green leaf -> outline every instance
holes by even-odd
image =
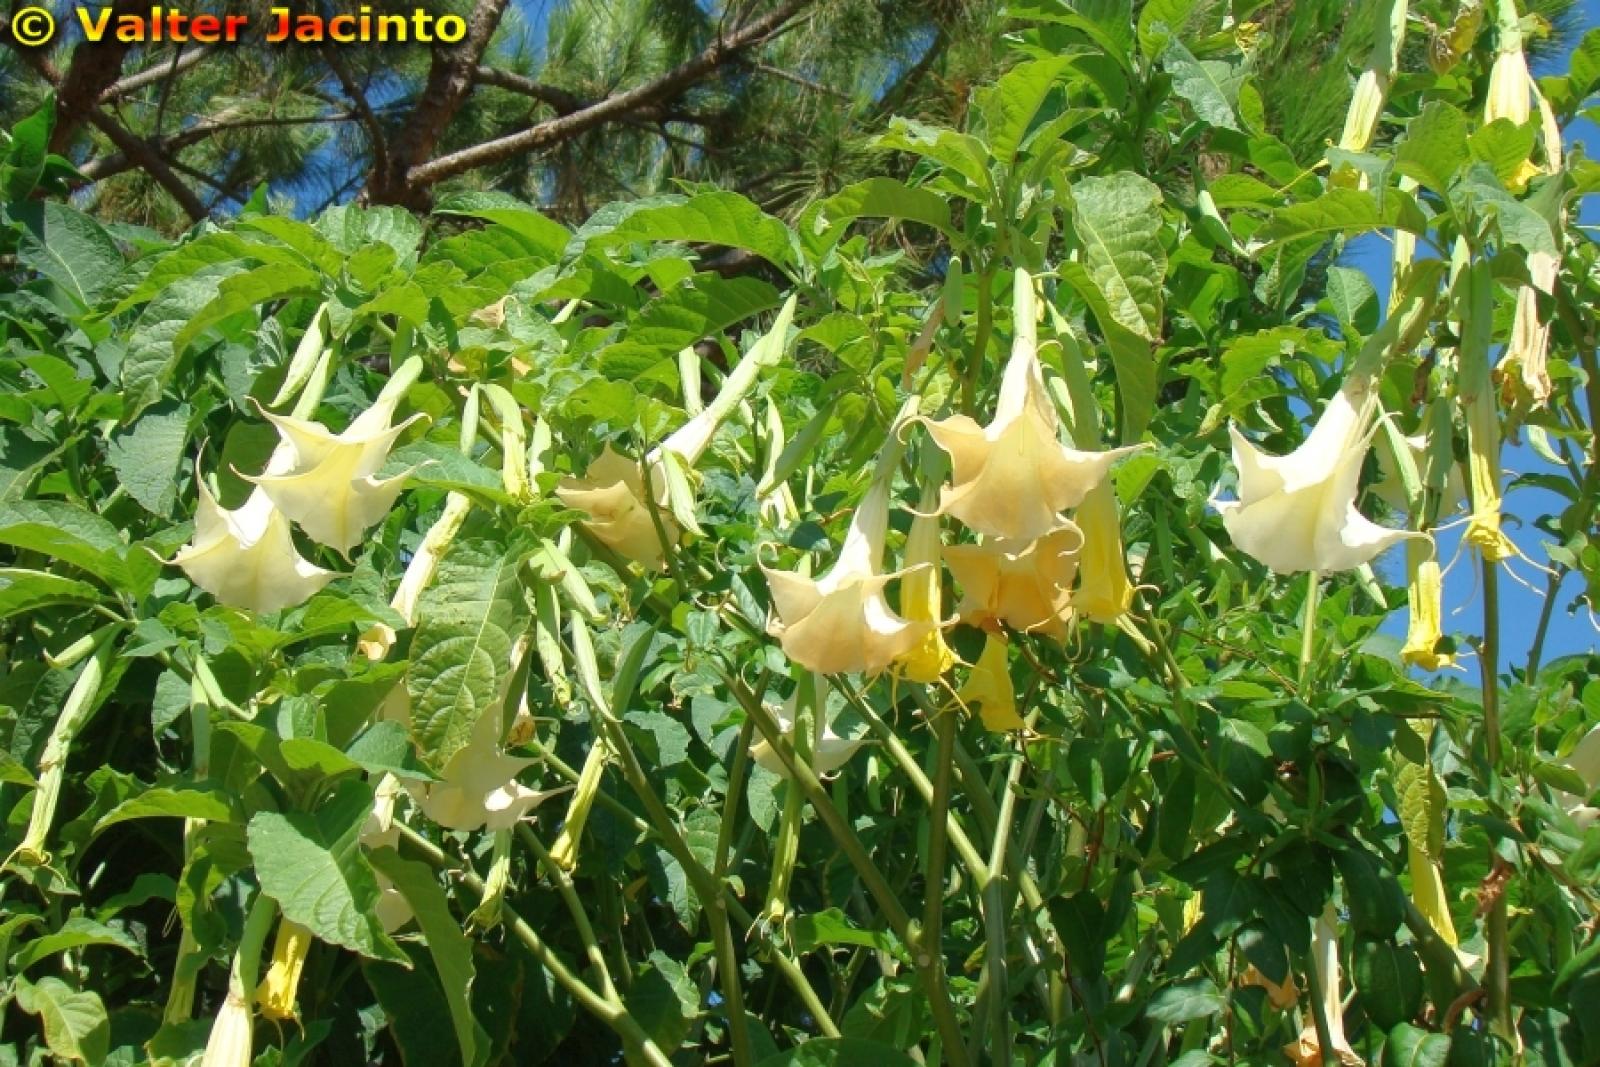
[[[801,955],[811,952],[819,946],[844,944],[866,947],[903,958],[906,954],[902,946],[885,931],[862,929],[852,924],[838,908],[830,908],[821,911],[800,915],[792,921],[791,932],[794,950]]]
[[[1339,234],[1352,235],[1380,229],[1395,227],[1419,234],[1427,230],[1427,222],[1413,198],[1398,189],[1387,189],[1382,205],[1371,191],[1334,188],[1315,200],[1292,204],[1275,212],[1271,220],[1256,233],[1255,239],[1267,245],[1298,238]]]
[[[24,201],[35,188],[43,174],[49,154],[48,143],[55,120],[56,102],[53,94],[48,94],[37,109],[13,127],[11,140],[0,173],[4,180],[0,187],[0,195],[3,199],[15,202]]]
[[[559,261],[572,234],[565,227],[541,214],[530,206],[507,194],[491,191],[465,191],[441,197],[434,207],[434,214],[456,215],[480,218],[513,231],[533,248],[548,256],[550,262]]]
[[[1345,885],[1345,899],[1349,908],[1351,925],[1358,931],[1371,937],[1381,939],[1390,937],[1400,924],[1404,908],[1404,896],[1394,872],[1379,859],[1360,847],[1352,845],[1335,853],[1335,862]]]
[[[687,976],[682,965],[657,949],[650,953],[647,964],[637,975],[625,998],[628,1009],[657,1046],[669,1054],[679,1049],[688,1035],[698,1012],[699,994],[694,984]]]
[[[1022,62],[1001,77],[993,87],[980,95],[980,106],[987,118],[990,152],[996,161],[1008,165],[1014,162],[1020,147],[1045,100],[1058,83],[1072,60],[1067,56],[1054,56]]]
[[[1377,328],[1379,320],[1379,306],[1376,290],[1365,272],[1351,268],[1334,266],[1328,269],[1327,297],[1342,328],[1347,335],[1359,338],[1370,334]]]
[[[1441,101],[1432,101],[1424,106],[1418,116],[1407,125],[1405,138],[1396,146],[1394,158],[1395,170],[1438,192],[1446,191],[1459,170],[1469,159],[1468,139],[1469,121],[1462,112]]]
[[[481,714],[498,705],[508,671],[518,604],[518,558],[501,546],[480,539],[455,542],[440,564],[437,578],[420,599],[406,683],[411,700],[411,734],[429,766],[441,770],[467,742]]]
[[[923,157],[961,175],[979,192],[990,190],[989,155],[982,141],[974,136],[943,127],[932,126],[901,117],[891,119],[889,131],[878,138],[875,143],[878,147],[908,152]]]
[[[919,1062],[893,1046],[859,1038],[843,1037],[839,1038],[814,1038],[759,1062],[758,1067],[915,1067]]]
[[[0,542],[23,550],[37,552],[77,567],[115,587],[126,581],[125,546],[119,536],[117,529],[104,519],[76,505],[60,501],[36,501],[28,500],[0,504]]]
[[[1162,321],[1162,289],[1168,262],[1159,238],[1162,195],[1151,181],[1128,171],[1109,176],[1083,179],[1072,186],[1074,226],[1083,247],[1090,276],[1106,298],[1108,309],[1115,321],[1147,341],[1160,336]]]
[[[1409,945],[1398,945],[1389,941],[1364,939],[1357,941],[1352,954],[1352,977],[1368,1015],[1376,1025],[1386,1030],[1414,1018],[1422,1006],[1424,994],[1423,972],[1415,949]]]
[[[1383,1050],[1383,1067],[1444,1067],[1449,1059],[1451,1040],[1447,1035],[1429,1032],[1402,1022],[1390,1031]]]
[[[123,271],[124,258],[109,234],[92,218],[62,203],[46,201],[25,203],[9,207],[12,218],[22,226],[22,237],[17,249],[18,263],[46,277],[87,308],[92,306]]]
[[[1536,142],[1538,124],[1532,121],[1519,126],[1507,118],[1501,118],[1471,133],[1466,142],[1473,158],[1488,165],[1500,180],[1508,185],[1528,161]]]
[[[141,958],[144,954],[139,942],[125,931],[82,916],[74,916],[66,920],[59,929],[31,941],[18,950],[11,962],[14,972],[20,973],[39,961],[63,951],[89,946],[109,946],[119,948]]]
[[[311,296],[320,294],[323,278],[318,272],[304,267],[276,263],[262,266],[228,278],[218,286],[216,296],[176,332],[171,340],[174,355],[180,355],[205,331],[231,316],[256,307],[260,304],[293,296]]]
[[[1146,1009],[1146,1016],[1158,1022],[1173,1025],[1216,1014],[1224,1007],[1225,999],[1211,980],[1204,978],[1195,978],[1177,982],[1163,988],[1152,996]]]
[[[891,217],[925,224],[947,235],[954,235],[948,201],[941,195],[886,177],[874,177],[848,186],[819,203],[815,224],[818,230],[832,229],[860,217]]]
[[[369,957],[405,964],[408,958],[384,931],[374,912],[380,893],[375,874],[362,853],[358,837],[372,808],[372,790],[362,782],[346,779],[314,814],[259,812],[248,822],[247,845],[263,890],[276,900],[285,916],[312,931],[317,937]]]
[[[188,439],[187,426],[192,413],[185,403],[168,414],[145,414],[134,426],[131,432],[115,437],[107,448],[107,459],[131,497],[147,510],[161,518],[169,517],[177,498],[177,476]]]
[[[376,850],[370,857],[373,867],[391,882],[407,901],[428,944],[449,1010],[464,1066],[475,1067],[487,1062],[489,1052],[487,1036],[472,1014],[471,993],[475,975],[472,942],[463,934],[461,925],[450,911],[448,899],[432,872],[425,864],[404,860],[391,848]]]
[[[1079,891],[1068,896],[1058,897],[1049,901],[1049,910],[1053,926],[1061,937],[1076,975],[1081,975],[1084,980],[1092,982],[1104,972],[1106,956],[1105,908],[1093,891]]]
[[[121,822],[154,817],[178,817],[225,823],[241,823],[245,820],[240,805],[231,793],[218,785],[207,783],[186,783],[170,786],[155,786],[123,802],[102,816],[94,828],[95,835]]]
[[[184,280],[205,268],[221,264],[236,266],[242,271],[250,263],[262,264],[277,263],[294,266],[303,265],[303,258],[289,249],[248,240],[233,231],[217,231],[200,236],[162,254],[137,286],[112,308],[111,314],[118,315],[158,297],[171,286]]]
[[[102,594],[92,586],[80,581],[43,571],[7,567],[0,569],[0,620],[42,608],[67,604],[90,605],[102,600]]]
[[[14,992],[17,1004],[24,1012],[38,1016],[42,1021],[46,1043],[52,1053],[60,1058],[97,1067],[106,1057],[109,1051],[110,1025],[103,1003],[97,993],[74,990],[57,977],[45,977],[35,984],[19,978],[15,983]]]
[[[1162,65],[1172,78],[1174,92],[1190,104],[1198,118],[1212,126],[1232,130],[1239,129],[1235,109],[1244,73],[1242,64],[1218,60],[1198,60],[1180,40],[1172,39],[1162,55]]]
[[[1131,444],[1141,437],[1153,412],[1158,386],[1156,362],[1149,343],[1137,333],[1117,321],[1104,294],[1081,262],[1069,261],[1059,265],[1059,276],[1078,293],[1093,314],[1110,351],[1117,380],[1117,402],[1121,410],[1122,442]]]
[[[789,229],[778,219],[764,212],[750,200],[729,190],[700,193],[692,198],[667,198],[664,205],[647,207],[633,212],[609,230],[604,239],[608,244],[620,241],[672,241],[713,244],[746,249],[781,267],[792,259]]]

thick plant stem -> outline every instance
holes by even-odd
[[[753,1063],[739,970],[729,920],[729,910],[719,884],[693,854],[669,810],[655,791],[626,734],[599,685],[592,640],[588,627],[579,615],[572,616],[571,633],[581,681],[588,696],[596,727],[607,737],[611,749],[618,754],[625,778],[646,809],[646,814],[667,847],[682,866],[703,907],[710,927],[718,961],[718,981],[725,1001],[734,1063],[739,1067]]]
[[[597,937],[569,874],[542,844],[527,824],[521,823],[515,828],[518,839],[533,852],[560,894],[574,924],[574,929],[584,946],[586,956],[599,982],[602,995],[613,1002],[619,999]]]
[[[598,992],[573,973],[543,941],[534,929],[509,906],[502,906],[502,922],[539,962],[550,976],[569,993],[578,1004],[612,1029],[652,1067],[672,1067],[670,1059],[654,1042],[617,996],[608,997]],[[396,821],[395,825],[410,850],[418,854],[436,869],[456,875],[469,890],[479,894],[485,891],[485,883],[477,874],[469,869],[455,867],[443,851],[405,824]]]
[[[1498,776],[1501,765],[1501,730],[1498,695],[1499,626],[1498,563],[1485,555],[1482,562],[1484,629],[1480,658],[1486,752],[1491,776]],[[1491,906],[1486,931],[1487,953],[1487,1007],[1492,1026],[1497,1034],[1515,1046],[1517,1042],[1511,1013],[1509,979],[1509,947],[1507,887],[1502,886]]]
[[[720,673],[724,683],[755,723],[756,729],[783,763],[846,858],[850,862],[896,936],[909,946],[914,944],[910,917],[893,888],[832,802],[826,789],[804,761],[798,758],[791,743],[771,714],[738,678],[723,669]],[[957,1067],[967,1067],[968,1060],[960,1026],[941,975],[936,981],[930,973],[933,967],[918,969],[939,1032],[946,1059]]]
[[[940,992],[935,998],[948,1003],[948,991],[946,987],[942,929],[946,868],[947,821],[951,788],[955,723],[954,711],[944,711],[936,716],[933,723],[937,746],[934,768],[933,791],[929,808],[929,832],[924,882],[925,902],[922,922],[911,948],[917,967],[927,972],[930,986],[937,986]]]

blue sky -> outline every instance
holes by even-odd
[[[1525,561],[1512,560],[1511,569],[1538,592],[1504,576],[1500,582],[1502,651],[1500,669],[1525,664],[1541,608],[1546,576]],[[1543,663],[1563,655],[1600,650],[1600,636],[1584,610],[1570,616],[1564,608],[1583,587],[1578,576],[1569,576],[1556,594],[1556,606],[1544,647]],[[1529,558],[1545,565],[1544,535],[1531,525],[1540,515],[1559,512],[1567,503],[1562,497],[1538,488],[1517,488],[1506,497],[1507,530]],[[1445,579],[1444,631],[1465,634],[1481,633],[1481,592],[1476,559],[1463,552]],[[1388,293],[1390,273],[1389,243],[1374,235],[1353,243],[1343,261],[1370,274],[1380,294]],[[1565,72],[1571,50],[1588,30],[1600,24],[1600,0],[1580,0],[1573,28],[1562,50],[1533,65],[1536,77]],[[1507,448],[1503,459],[1507,475],[1541,472],[1561,473],[1524,443]],[[1567,149],[1580,143],[1587,158],[1600,157],[1600,127],[1580,117],[1566,129]],[[1457,557],[1461,529],[1439,533],[1437,541],[1441,561],[1447,564]],[[1579,224],[1600,225],[1600,203],[1591,195],[1581,205]],[[1407,613],[1399,612],[1385,623],[1384,631],[1404,635]],[[1402,566],[1403,554],[1395,550],[1384,562],[1387,574]],[[1466,681],[1477,683],[1477,665],[1469,660]]]

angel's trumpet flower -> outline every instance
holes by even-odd
[[[1551,329],[1550,321],[1540,322],[1537,300],[1540,294],[1550,297],[1554,292],[1559,266],[1558,257],[1541,249],[1529,253],[1527,262],[1531,284],[1519,286],[1510,340],[1497,368],[1501,375],[1518,372],[1520,385],[1534,405],[1541,406],[1548,401],[1553,387],[1546,367]]]
[[[1600,725],[1596,725],[1584,736],[1564,762],[1567,766],[1578,774],[1588,788],[1585,796],[1563,793],[1569,812],[1580,828],[1586,828],[1600,819],[1600,808],[1589,806],[1587,800],[1600,785]]]
[[[278,1021],[296,1018],[295,1004],[299,980],[314,937],[310,930],[286,918],[281,920],[276,936],[270,965],[256,993],[264,1017]]]
[[[750,350],[725,380],[715,399],[648,454],[642,464],[617,454],[608,444],[581,477],[566,477],[555,491],[562,504],[589,514],[584,524],[591,534],[618,554],[650,570],[659,569],[665,560],[665,546],[677,543],[685,525],[674,514],[671,486],[676,467],[679,475],[693,469],[708,448],[718,427],[739,405],[754,386],[761,370],[779,362],[784,352],[797,298],[791,295],[770,330]]]
[[[824,677],[818,676],[816,680],[816,694],[814,714],[819,725],[809,747],[809,765],[817,776],[829,775],[844,765],[863,744],[863,739],[842,738],[834,730],[826,711],[829,688]],[[793,741],[799,714],[798,704],[801,697],[801,686],[797,688],[781,705],[769,705],[769,709],[786,737]],[[786,779],[792,776],[787,767],[766,740],[755,741],[750,750],[751,756],[761,767]]]
[[[897,660],[897,668],[905,678],[925,684],[937,681],[955,662],[954,654],[945,641],[940,626],[942,620],[942,585],[940,521],[935,515],[922,514],[913,519],[906,543],[906,572],[901,582],[901,614],[910,622],[929,626],[917,643]],[[925,508],[933,505],[931,487],[924,495],[922,503]]]
[[[408,784],[408,790],[425,815],[443,828],[468,831],[483,828],[499,830],[512,828],[529,811],[560,790],[536,791],[518,783],[516,776],[535,761],[507,756],[500,750],[499,708],[492,706],[479,719],[468,744],[452,755],[438,781]]]
[[[1015,336],[1012,352],[1003,374],[994,417],[986,427],[964,414],[925,423],[937,444],[951,457],[952,483],[941,495],[940,513],[952,515],[968,527],[987,536],[1023,541],[1041,538],[1061,525],[1060,512],[1079,504],[1087,493],[1104,478],[1112,463],[1132,448],[1121,448],[1103,452],[1081,452],[1059,442],[1060,420],[1046,389],[1037,353],[1036,304],[1032,280],[1025,271],[1017,270],[1015,288]]]
[[[1071,588],[1078,569],[1084,536],[1076,525],[1069,522],[1038,540],[1022,543],[993,538],[981,544],[952,546],[946,551],[952,574],[964,593],[957,610],[963,622],[986,628],[1000,622],[1018,632],[1033,632],[1056,638],[1064,637],[1073,606]]]
[[[246,997],[230,989],[214,1019],[201,1060],[201,1067],[249,1067],[253,1062],[253,1024],[252,1009]]]
[[[1075,512],[1075,519],[1082,532],[1083,546],[1079,561],[1080,584],[1073,596],[1073,608],[1083,617],[1094,622],[1113,626],[1132,606],[1134,590],[1129,580],[1121,532],[1118,504],[1113,486],[1108,480],[1092,490]]]
[[[887,478],[877,479],[857,509],[834,566],[821,580],[763,567],[776,612],[768,627],[792,661],[819,673],[879,672],[918,645],[934,625],[929,621],[912,621],[895,614],[884,597],[885,584],[906,572],[880,573],[880,565],[887,525],[889,486]]]
[[[1371,560],[1383,550],[1404,538],[1423,535],[1378,526],[1360,513],[1355,504],[1361,468],[1369,442],[1367,430],[1369,403],[1348,387],[1333,395],[1306,441],[1286,457],[1272,456],[1262,452],[1231,425],[1233,463],[1238,473],[1238,500],[1213,502],[1236,546],[1274,571],[1285,574],[1307,571],[1323,573],[1353,569]]]
[[[1331,903],[1314,925],[1312,952],[1317,988],[1321,995],[1321,1011],[1326,1019],[1332,1049],[1321,1049],[1316,1025],[1307,1025],[1295,1041],[1284,1047],[1283,1052],[1298,1067],[1327,1067],[1336,1063],[1348,1067],[1362,1067],[1364,1062],[1349,1043],[1344,1030],[1336,920]]]
[[[409,360],[396,371],[371,407],[356,418],[344,432],[335,435],[320,424],[307,419],[261,411],[280,433],[281,442],[262,475],[250,478],[283,513],[300,525],[312,539],[346,553],[360,543],[367,529],[387,516],[411,471],[383,479],[375,477],[400,434],[425,415],[420,413],[395,426],[391,424],[397,406],[421,371],[421,360]]]
[[[910,621],[892,611],[883,592],[886,583],[908,572],[880,572],[887,529],[891,481],[903,449],[898,433],[915,410],[917,398],[908,399],[880,455],[873,482],[854,515],[833,567],[820,579],[762,566],[775,610],[768,624],[769,632],[778,637],[787,656],[797,664],[822,674],[881,671],[918,645],[934,624],[929,621]]]
[[[301,558],[293,542],[288,519],[261,488],[256,489],[238,510],[223,510],[202,478],[197,477],[199,492],[194,538],[170,561],[183,569],[193,583],[211,594],[222,603],[262,614],[303,603],[336,575]]]
[[[998,732],[1022,729],[1026,726],[1016,708],[1015,692],[1008,670],[1008,643],[1004,637],[992,633],[986,636],[984,647],[966,682],[958,692],[959,700],[969,708],[975,705],[978,709],[982,723],[987,729]]]
[[[1421,551],[1411,554],[1418,558],[1408,559],[1409,566],[1408,597],[1410,618],[1406,640],[1399,655],[1404,663],[1432,672],[1455,665],[1453,655],[1435,650],[1442,639],[1441,624],[1442,579],[1439,563],[1434,559],[1421,559]]]
[[[403,786],[392,774],[385,774],[377,783],[373,808],[360,832],[358,840],[364,848],[375,849],[386,847],[399,849],[399,828],[394,821],[394,809]],[[373,871],[381,893],[374,907],[374,913],[385,931],[391,934],[409,923],[414,916],[409,901],[381,871]],[[397,684],[396,689],[403,694],[405,686]]]

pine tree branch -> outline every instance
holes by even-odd
[[[211,49],[199,48],[192,51],[181,52],[176,60],[157,64],[122,78],[105,89],[99,96],[99,103],[111,103],[165,79],[175,78],[211,55]]]
[[[637,87],[613,95],[574,112],[539,123],[524,130],[442,156],[424,164],[413,166],[406,176],[406,185],[421,190],[456,175],[568,141],[598,126],[672,100],[719,69],[735,61],[743,53],[767,41],[816,0],[787,0],[770,12],[718,38],[696,56],[668,72]]]
[[[360,85],[356,82],[339,56],[336,45],[326,44],[323,50],[325,59],[335,74],[345,94],[351,101],[363,127],[367,132],[372,151],[373,169],[378,173],[388,173],[390,166],[387,137]]]
[[[84,122],[92,121],[91,114],[104,92],[118,80],[125,57],[133,44],[109,37],[99,43],[81,42],[74,48],[71,58],[57,85],[56,120],[49,142],[49,150],[63,155]],[[114,25],[121,15],[147,12],[148,6],[141,0],[113,0],[109,19]]]
[[[408,123],[390,149],[387,168],[374,171],[365,195],[370,202],[417,206],[424,188],[411,181],[409,175],[417,163],[430,157],[440,137],[470,95],[479,64],[500,21],[509,0],[477,0],[468,21],[468,35],[459,45],[435,47],[427,80]]]

